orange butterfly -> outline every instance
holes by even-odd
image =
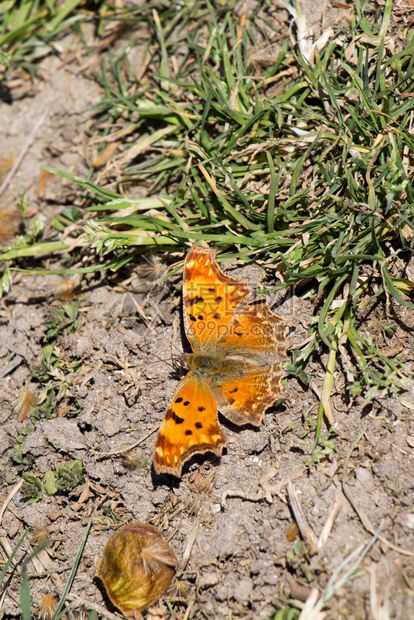
[[[183,287],[183,307],[185,334],[194,352],[186,356],[189,372],[181,380],[166,414],[158,436],[153,460],[156,473],[168,473],[180,477],[184,463],[194,454],[210,452],[220,455],[227,442],[217,422],[218,407],[223,415],[236,425],[252,424],[260,425],[265,410],[281,396],[282,361],[286,354],[286,341],[287,327],[282,317],[272,313],[264,299],[251,299],[251,290],[245,281],[236,279],[222,272],[215,259],[216,251],[194,245],[188,253],[185,261]]]

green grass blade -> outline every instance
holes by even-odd
[[[25,531],[20,537],[7,560],[0,574],[0,586],[2,585],[5,577],[9,569],[13,562],[13,560],[17,552],[21,546],[24,540],[28,533],[28,531]]]
[[[68,593],[70,592],[83,552],[90,530],[92,526],[92,518],[90,518],[87,525],[83,536],[81,542],[81,544],[76,557],[72,568],[57,606],[51,619],[52,620],[58,620],[63,615],[62,613],[63,607],[66,601]]]

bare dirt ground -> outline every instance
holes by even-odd
[[[45,384],[33,370],[41,364],[52,308],[62,308],[62,279],[14,274],[12,291],[3,299],[0,309],[0,506],[26,470],[41,479],[45,473],[75,459],[82,460],[84,483],[69,494],[42,495],[38,502],[27,504],[19,488],[1,518],[2,562],[24,529],[31,528],[35,535],[24,546],[31,551],[42,529],[53,540],[45,555],[28,569],[42,574],[30,580],[33,614],[39,617],[43,598],[64,583],[76,556],[89,516],[95,520],[72,589],[72,618],[85,617],[90,602],[114,612],[94,578],[95,563],[112,531],[128,520],[154,523],[170,542],[182,564],[172,592],[173,617],[165,601],[158,604],[151,617],[237,618],[271,618],[290,597],[305,600],[314,586],[322,592],[334,570],[360,545],[366,545],[381,525],[380,537],[363,562],[356,578],[347,582],[329,602],[327,618],[414,618],[414,421],[414,381],[409,382],[391,398],[351,399],[346,389],[349,379],[347,368],[337,367],[332,402],[335,426],[332,436],[323,428],[326,450],[316,465],[310,465],[315,419],[328,356],[313,355],[306,369],[312,379],[308,388],[287,376],[285,401],[267,411],[261,428],[238,428],[219,418],[229,442],[223,458],[196,457],[186,466],[182,480],[155,476],[151,463],[156,434],[181,373],[170,361],[182,347],[180,327],[180,276],[161,282],[167,266],[151,257],[136,265],[133,274],[87,276],[81,282],[79,318],[54,339],[54,354],[61,362],[55,386],[66,385],[65,393],[43,394]],[[46,236],[51,217],[78,199],[76,188],[49,177],[42,191],[41,166],[50,165],[85,176],[88,170],[83,129],[89,115],[83,112],[102,96],[97,86],[75,63],[64,64],[57,58],[47,58],[41,65],[40,77],[9,104],[2,103],[0,138],[3,159],[18,157],[38,118],[42,123],[8,189],[0,197],[0,208],[10,215],[23,188],[33,217],[42,213],[46,219]],[[380,304],[360,321],[379,349],[391,356],[404,351],[405,363],[414,370],[413,312],[394,306],[388,318]],[[307,521],[318,539],[338,497],[341,504],[326,542],[314,556],[292,529],[292,503],[286,492],[291,480]],[[278,298],[278,311],[289,321],[291,348],[306,339],[316,299]],[[18,571],[9,582],[1,613],[8,619],[20,617]],[[30,389],[45,407],[38,419],[22,418],[18,396]],[[47,268],[60,267],[60,257],[50,257]]]

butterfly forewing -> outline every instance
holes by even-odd
[[[235,279],[223,273],[215,260],[215,251],[193,246],[189,252],[185,262],[183,292],[183,305],[186,336],[193,349],[202,350],[207,344],[211,346],[228,333],[237,307],[250,293],[249,287],[244,281]]]

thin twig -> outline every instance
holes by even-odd
[[[47,109],[43,114],[38,120],[26,142],[23,146],[18,157],[13,166],[0,187],[0,197],[8,186],[11,180],[19,168],[22,161],[30,147],[35,137],[37,132],[43,123],[48,113]]]
[[[131,451],[145,441],[145,440],[159,429],[160,425],[155,426],[150,432],[134,444],[131,446],[121,449],[105,453],[99,454],[96,457],[97,460],[103,460],[107,458],[111,458],[113,456],[117,456]]]
[[[38,572],[28,572],[26,576],[30,579],[37,578],[41,578],[53,575],[53,574],[63,572],[69,570],[73,567],[69,564],[65,565]]]
[[[57,588],[63,590],[65,585],[58,573],[61,571],[56,570],[54,561],[49,554],[46,549],[42,549],[35,555],[30,559],[35,566],[36,572],[41,573],[45,571],[50,573],[51,578]]]
[[[280,495],[280,491],[292,480],[296,480],[302,476],[305,470],[303,469],[299,470],[291,479],[286,479],[275,485],[268,485],[269,480],[277,474],[278,470],[277,467],[261,478],[259,482],[263,488],[263,492],[259,491],[253,496],[248,495],[239,490],[226,490],[222,496],[221,503],[223,510],[227,505],[227,498],[239,498],[253,502],[259,502],[263,500],[273,503],[272,495],[277,495],[282,502],[287,503],[284,497]]]
[[[87,609],[93,610],[100,614],[109,620],[119,620],[123,618],[123,616],[110,612],[103,606],[93,602],[89,600],[79,596],[72,593],[68,593],[67,596],[68,599],[74,602],[76,607],[83,607]]]
[[[224,509],[227,505],[227,498],[240,498],[246,500],[246,501],[257,502],[267,499],[266,495],[262,492],[258,492],[255,496],[251,496],[246,494],[239,490],[227,490],[222,494],[221,504]]]
[[[333,526],[334,522],[342,504],[343,500],[342,496],[337,496],[323,528],[318,540],[317,546],[319,551],[321,551],[325,545],[328,539]]]
[[[315,605],[317,600],[318,600],[319,592],[317,588],[313,588],[310,593],[303,607],[300,615],[298,620],[305,620],[308,618],[308,614],[312,611]],[[322,614],[320,618],[323,618]]]
[[[308,599],[305,605],[306,609],[306,614],[303,610],[299,619],[308,620],[321,620],[327,615],[322,610],[330,599],[342,588],[356,576],[357,572],[363,561],[378,539],[381,525],[375,535],[365,547],[361,545],[353,552],[345,558],[333,572],[324,590],[316,601],[314,595],[308,606]],[[356,562],[345,572],[345,570],[356,558]]]
[[[348,465],[349,459],[352,453],[357,446],[367,429],[366,427],[356,439],[352,445],[345,460],[341,483],[342,485],[342,490],[364,527],[372,536],[376,535],[375,529],[369,518],[364,511],[359,508],[348,490],[346,486],[348,475]],[[378,539],[392,549],[403,555],[414,557],[414,551],[404,549],[395,545],[382,536],[378,534]]]
[[[287,487],[289,503],[293,513],[300,532],[306,544],[311,555],[315,555],[319,551],[317,538],[312,529],[306,520],[301,507],[294,487],[290,480]]]
[[[185,570],[187,564],[190,557],[191,552],[197,537],[199,530],[200,523],[198,519],[195,525],[189,535],[187,540],[187,544],[184,552],[181,564],[181,570]]]
[[[196,596],[197,596],[195,592],[193,592],[188,603],[187,608],[183,617],[183,620],[188,620],[188,619],[190,616],[191,611],[194,605],[196,600]]]
[[[24,481],[22,478],[13,488],[10,492],[6,498],[0,511],[0,527],[1,525],[2,519],[5,512],[8,506],[8,505],[14,496],[20,489]]]

